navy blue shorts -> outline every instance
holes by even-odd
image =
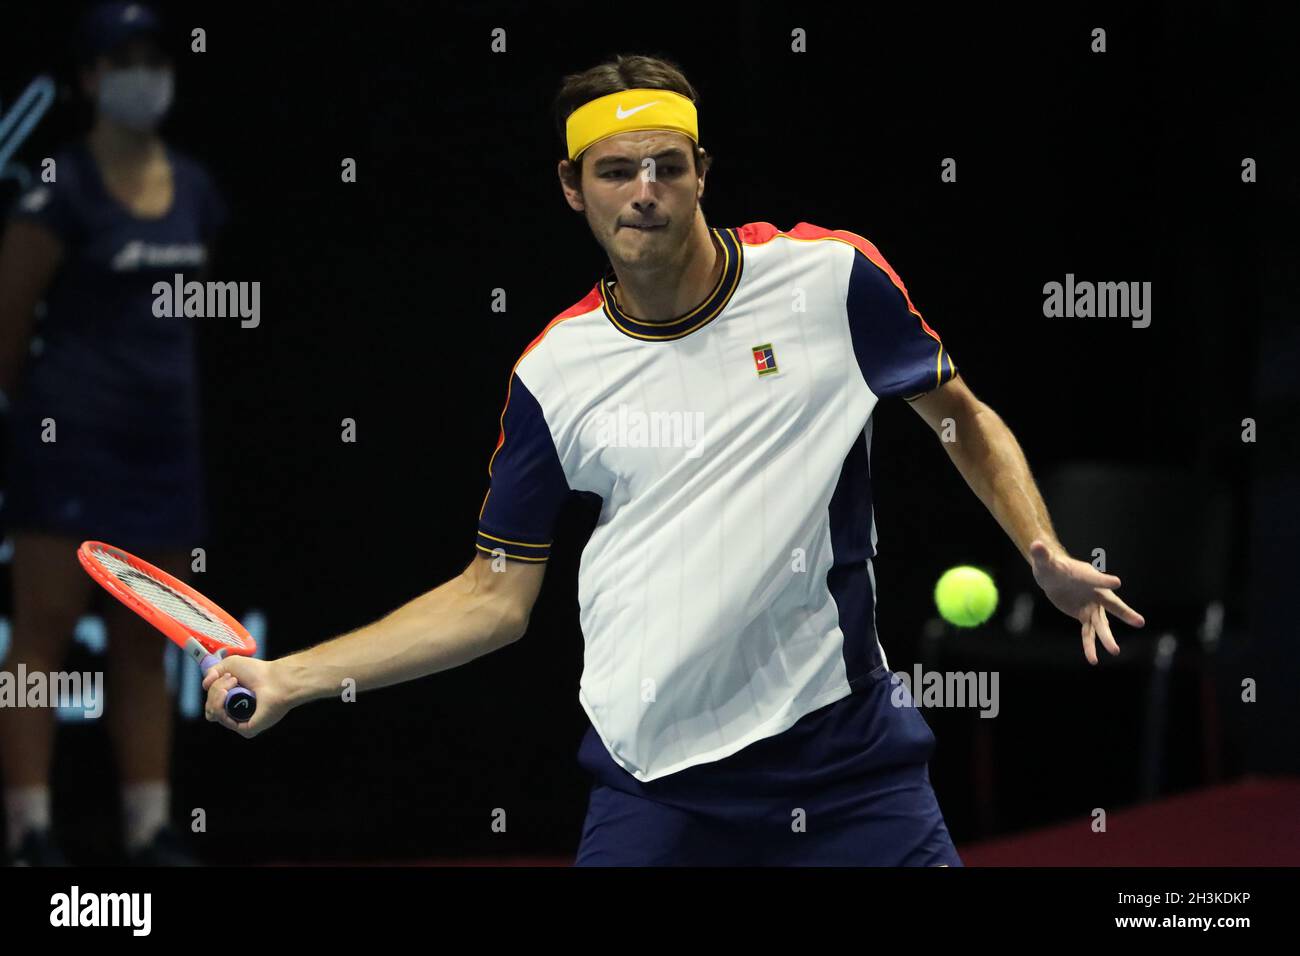
[[[579,751],[579,763],[595,777],[576,861],[578,866],[961,866],[929,780],[928,763],[936,741],[917,709],[892,702],[911,699],[885,666],[879,666],[844,698],[804,716],[785,732],[755,743],[728,757],[643,784],[612,760],[592,728],[588,730]]]

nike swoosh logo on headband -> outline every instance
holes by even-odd
[[[660,101],[653,101],[624,112],[621,106],[617,107],[616,112],[616,118],[621,120],[629,117],[642,110],[659,102]]]

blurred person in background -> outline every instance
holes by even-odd
[[[173,71],[154,11],[135,3],[100,3],[89,10],[76,36],[77,86],[93,114],[87,135],[56,155],[54,181],[40,182],[18,199],[0,244],[0,387],[10,404],[8,475],[2,518],[13,542],[13,639],[6,670],[51,673],[63,667],[78,618],[87,608],[94,584],[79,566],[74,551],[83,539],[103,540],[132,551],[183,579],[206,527],[200,457],[194,319],[154,316],[154,284],[181,273],[196,278],[210,258],[212,239],[224,218],[223,204],[203,166],[171,148],[156,131],[173,101]],[[183,865],[194,860],[169,821],[172,703],[166,689],[163,647],[149,625],[117,602],[105,602],[109,641],[104,713],[119,773],[128,861],[140,865]],[[65,861],[51,821],[50,771],[55,737],[55,710],[44,707],[0,709],[0,769],[6,825],[5,856],[15,864],[56,865]]]

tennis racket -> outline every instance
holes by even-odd
[[[256,643],[246,628],[216,604],[185,583],[147,562],[118,548],[96,541],[86,541],[80,545],[77,556],[82,566],[95,581],[121,602],[163,633],[197,663],[205,672],[229,654],[252,656],[256,651]],[[224,703],[225,713],[236,722],[247,722],[256,711],[256,697],[250,689],[236,686],[227,693]]]

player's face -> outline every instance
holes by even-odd
[[[584,155],[581,202],[584,213],[595,236],[614,263],[643,264],[674,260],[689,241],[703,188],[703,179],[698,176],[691,156],[695,144],[683,134],[665,131],[633,131],[608,138],[590,147]]]

